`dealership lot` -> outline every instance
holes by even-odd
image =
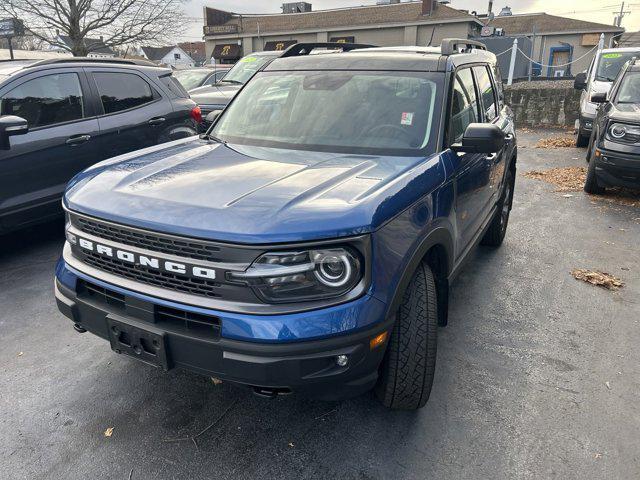
[[[536,140],[554,133],[521,133],[515,204],[505,245],[499,250],[478,249],[452,290],[450,325],[440,330],[438,364],[432,397],[424,410],[411,413],[387,411],[370,395],[342,403],[313,402],[297,397],[263,400],[242,389],[178,370],[166,373],[112,353],[107,343],[89,334],[79,335],[57,310],[53,296],[53,268],[62,244],[62,224],[55,224],[0,239],[0,453],[3,478],[125,479],[154,478],[343,478],[366,479],[391,478],[634,478],[640,476],[640,406],[636,398],[640,389],[640,254],[640,208],[616,205],[592,198],[580,192],[556,193],[551,185],[521,176],[525,171],[567,166],[585,166],[583,149],[535,149]],[[615,293],[576,281],[569,273],[576,268],[599,269],[621,278],[626,286]],[[113,427],[110,438],[103,433]]]

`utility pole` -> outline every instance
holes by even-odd
[[[632,13],[631,12],[630,10],[624,10],[624,4],[625,6],[624,0],[621,4],[620,11],[618,12],[613,12],[613,14],[617,16],[614,19],[614,25],[618,27],[621,27],[622,21],[625,15]]]

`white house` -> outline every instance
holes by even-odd
[[[102,37],[98,39],[90,38],[84,38],[84,43],[90,50],[86,57],[95,58],[112,58],[116,56],[115,52],[109,47],[105,45]],[[68,36],[58,35],[56,38],[56,43],[60,44],[61,43],[68,46],[69,50],[57,45],[49,45],[49,50],[52,51],[62,53],[68,53],[72,46],[72,41]]]
[[[178,46],[153,47],[143,46],[140,50],[139,54],[148,60],[159,64],[173,67],[177,69],[191,67],[195,66],[195,62],[183,49]]]

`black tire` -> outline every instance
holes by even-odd
[[[588,135],[584,135],[581,129],[578,129],[578,131],[576,141],[576,147],[581,148],[585,147],[588,145],[590,137]]]
[[[423,407],[428,401],[432,387],[436,363],[438,308],[436,284],[432,270],[426,263],[422,262],[415,273],[404,294],[402,303],[396,314],[396,319],[384,359],[381,365],[379,378],[375,390],[377,396],[385,407],[400,410],[415,410]]]
[[[594,157],[589,162],[584,189],[585,192],[591,194],[605,194],[605,188],[599,185],[598,182],[595,168],[596,164]]]
[[[509,168],[505,180],[505,186],[503,190],[502,196],[498,204],[498,208],[493,218],[489,227],[481,241],[481,245],[493,247],[497,247],[501,246],[504,240],[506,233],[513,202],[513,198],[515,183],[515,175],[513,169]]]

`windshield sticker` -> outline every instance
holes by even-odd
[[[413,124],[414,113],[408,112],[404,112],[402,113],[401,124],[403,125],[407,125],[409,126]]]
[[[257,57],[246,57],[240,60],[243,63],[248,63],[257,61]]]
[[[607,53],[602,55],[602,58],[619,58],[623,55],[619,53]]]

